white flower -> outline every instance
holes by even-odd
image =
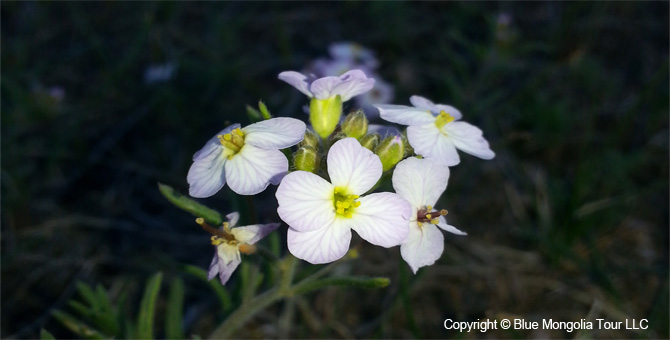
[[[241,261],[241,257],[240,253],[252,253],[255,249],[253,245],[272,231],[276,229],[280,224],[276,223],[253,225],[233,228],[239,219],[239,213],[235,212],[227,215],[229,222],[225,222],[219,230],[219,235],[212,236],[211,240],[216,249],[216,251],[210,266],[208,274],[208,280],[210,280],[218,274],[222,284],[226,283]]]
[[[360,145],[355,138],[346,138],[334,143],[327,156],[327,168],[331,183],[314,174],[303,171],[292,172],[284,178],[277,190],[276,195],[279,204],[278,211],[280,218],[290,226],[287,239],[290,252],[297,257],[314,264],[332,262],[342,257],[348,250],[351,237],[351,229],[355,230],[362,238],[373,244],[389,248],[400,244],[408,234],[408,223],[411,213],[410,204],[398,195],[393,193],[375,193],[364,196],[359,196],[371,189],[382,175],[382,165],[379,157]]]
[[[354,97],[368,91],[374,86],[374,79],[367,77],[363,71],[359,70],[351,70],[339,76],[327,76],[308,82],[308,77],[300,73],[293,71],[286,71],[279,74],[278,78],[283,81],[291,85],[309,97],[321,100],[325,100],[340,95],[342,103]]]
[[[234,192],[243,195],[252,195],[263,191],[271,183],[277,185],[288,171],[288,160],[280,150],[294,145],[303,139],[306,127],[302,121],[291,118],[274,118],[249,125],[241,129],[239,124],[231,125],[209,140],[203,148],[194,154],[193,158],[194,162],[188,172],[189,194],[194,197],[202,198],[212,196],[217,192],[227,183]]]
[[[449,168],[425,159],[418,159],[412,157],[404,160],[397,164],[393,174],[392,181],[395,191],[412,205],[412,216],[409,222],[410,229],[408,237],[401,245],[401,256],[410,266],[415,274],[420,267],[431,265],[441,256],[444,247],[442,234],[437,227],[458,235],[467,235],[453,226],[447,224],[445,217],[447,210],[434,211],[433,206],[447,187],[449,176]]]
[[[449,105],[434,104],[428,99],[417,96],[413,96],[409,99],[414,107],[395,105],[374,105],[379,109],[381,118],[388,121],[408,126],[407,131],[407,137],[410,144],[418,154],[444,165],[451,166],[457,165],[460,161],[456,148],[483,159],[493,159],[495,155],[484,138],[481,130],[473,125],[457,120],[462,117],[461,112]]]
[[[375,57],[373,51],[364,47],[358,43],[346,42],[341,42],[337,43],[334,43],[329,46],[329,52],[333,59],[340,61],[346,61],[355,64],[361,65],[368,69],[376,69],[379,65],[379,63]]]

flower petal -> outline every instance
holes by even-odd
[[[224,167],[228,160],[223,151],[223,147],[217,147],[217,148],[201,157],[195,160],[188,172],[187,177],[187,181],[189,184],[189,192],[190,196],[198,198],[204,198],[209,197],[215,194],[225,185],[226,181]]]
[[[410,97],[410,101],[414,107],[425,110],[428,110],[437,115],[442,111],[444,111],[452,116],[456,120],[462,119],[462,113],[457,109],[449,105],[440,104],[436,104],[426,98],[419,96],[414,96]]]
[[[313,231],[299,232],[289,227],[287,238],[288,250],[295,256],[308,262],[314,264],[319,264],[332,262],[343,257],[348,250],[351,238],[351,233],[350,229],[336,220],[331,223],[323,226],[319,229]]]
[[[341,82],[332,89],[332,95],[340,95],[343,103],[354,97],[369,91],[374,87],[375,80],[371,78],[368,78],[364,72],[360,70],[352,70],[345,73],[340,76]]]
[[[372,134],[377,133],[381,136],[382,140],[388,136],[402,136],[402,134],[399,129],[394,126],[387,125],[373,124],[369,124],[367,134]]]
[[[416,95],[414,95],[410,97],[410,103],[415,107],[422,110],[433,111],[434,111],[435,104],[430,100],[424,97]]]
[[[375,193],[362,197],[358,200],[361,204],[354,212],[353,216],[348,222],[355,231],[364,239],[373,244],[384,247],[391,247],[399,245],[407,237],[409,230],[409,222],[412,212],[411,206],[405,199],[394,193],[382,192],[384,193]]]
[[[444,249],[444,237],[437,227],[431,224],[423,223],[421,227],[415,223],[411,224],[408,239],[401,245],[400,249],[402,257],[410,266],[415,274],[420,267],[434,264],[436,260],[440,258]]]
[[[227,263],[219,258],[218,254],[215,254],[210,266],[208,274],[208,280],[212,279],[218,274],[222,285],[225,285],[233,273],[242,261],[240,260],[233,260]]]
[[[495,153],[491,150],[487,141],[483,138],[483,134],[481,130],[475,126],[465,122],[453,122],[445,125],[443,128],[452,141],[455,147],[467,153],[483,159],[491,159],[495,157]]]
[[[414,149],[415,153],[421,155],[426,159],[432,160],[442,165],[451,166],[456,165],[461,161],[455,147],[452,143],[450,138],[441,133],[439,129],[433,124],[427,124],[420,126],[408,126],[407,131],[408,141]]]
[[[313,95],[309,89],[309,85],[306,81],[307,77],[299,72],[291,71],[286,71],[280,73],[278,77],[281,80],[291,85],[309,97],[313,97]]]
[[[310,86],[310,90],[313,94],[315,98],[321,100],[330,98],[335,96],[337,94],[333,94],[333,90],[343,81],[339,77],[335,76],[327,76],[314,80]]]
[[[232,227],[236,225],[239,220],[240,215],[239,212],[234,212],[227,214],[226,217],[228,220],[229,226]]]
[[[335,143],[329,151],[327,158],[327,167],[331,182],[336,187],[342,187],[347,189],[349,194],[362,194],[366,192],[378,181],[382,174],[382,164],[378,156],[371,151],[361,146],[359,142],[354,138],[345,138]]]
[[[202,148],[193,155],[193,160],[195,161],[206,157],[218,149],[219,151],[222,147],[218,137],[220,135],[224,135],[231,132],[233,130],[240,127],[240,124],[233,124],[220,131],[220,132],[213,137],[209,139],[203,148]]]
[[[225,163],[226,178],[231,189],[238,194],[243,195],[253,195],[263,191],[270,183],[277,184],[286,173],[288,169],[288,161],[282,152],[278,150],[267,150],[259,148],[249,144],[245,144],[240,151]]]
[[[335,213],[333,199],[333,186],[328,182],[322,178],[314,174],[303,171],[296,171],[287,175],[280,184],[276,192],[276,196],[279,206],[277,210],[280,218],[292,228],[301,232],[316,230],[332,223],[335,217]]]
[[[242,243],[250,244],[254,244],[274,230],[280,226],[280,223],[271,223],[269,224],[261,224],[239,227],[231,229],[231,233],[234,235],[236,240]]]
[[[291,118],[272,118],[272,119],[261,121],[250,125],[242,129],[245,135],[245,143],[264,149],[283,149],[294,145],[300,142],[304,137],[306,127],[305,123],[297,119]]]
[[[372,105],[379,110],[380,116],[383,119],[387,121],[399,124],[412,126],[413,125],[422,125],[432,123],[436,120],[435,116],[427,110],[423,110],[408,106],[383,104]]]
[[[419,159],[412,157],[404,160],[398,163],[393,173],[392,180],[394,190],[401,196],[410,202],[415,209],[420,209],[427,205],[434,205],[447,187],[450,172],[448,167],[436,163],[426,159]]]
[[[467,233],[462,231],[461,231],[453,226],[447,224],[446,218],[444,216],[440,216],[439,218],[439,222],[438,227],[448,232],[458,235],[467,235]]]

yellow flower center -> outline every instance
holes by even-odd
[[[441,111],[439,115],[436,117],[435,124],[440,131],[444,125],[445,126],[448,123],[452,122],[456,119],[454,117],[444,111]]]
[[[244,134],[238,127],[229,133],[222,135],[217,136],[221,144],[225,149],[226,156],[230,159],[236,154],[237,154],[244,145]]]
[[[428,223],[436,225],[439,224],[439,216],[444,216],[448,213],[446,209],[443,209],[439,211],[434,211],[432,206],[428,205],[423,209],[418,210],[417,215],[417,222],[421,222],[419,223],[420,228],[422,225],[421,223]]]
[[[340,187],[336,187],[334,190],[333,197],[334,207],[337,215],[347,218],[351,218],[356,208],[360,206],[362,202],[355,201],[360,197],[357,195],[353,195],[347,194],[346,190]]]

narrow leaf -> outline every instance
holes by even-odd
[[[41,329],[40,334],[40,339],[43,340],[55,340],[55,338],[51,333],[44,329]]]
[[[100,310],[101,305],[98,300],[92,288],[88,284],[81,282],[76,282],[76,288],[77,290],[86,302],[88,303],[92,310]]]
[[[159,189],[164,196],[172,203],[183,210],[189,212],[195,216],[204,218],[208,222],[215,226],[220,226],[224,221],[224,220],[220,213],[199,203],[188,197],[179,193],[171,187],[162,183],[158,183]]]
[[[226,311],[230,310],[232,308],[232,304],[230,296],[225,287],[221,285],[217,279],[209,280],[207,278],[207,273],[204,269],[191,265],[189,265],[184,268],[185,272],[194,276],[208,284],[215,293],[221,304],[222,308]]]
[[[390,283],[389,278],[379,277],[372,278],[366,277],[333,277],[314,281],[297,283],[294,288],[294,294],[303,294],[315,290],[330,286],[350,286],[358,288],[374,289],[387,287]]]
[[[103,339],[104,337],[100,332],[92,328],[80,320],[67,313],[57,310],[52,311],[52,315],[66,327],[76,334],[82,337],[89,339]]]
[[[182,326],[183,314],[184,290],[184,282],[179,278],[175,278],[171,283],[169,297],[166,314],[165,335],[167,339],[183,339],[184,335]]]
[[[145,288],[144,295],[141,302],[137,322],[137,338],[144,339],[153,339],[153,328],[155,309],[156,302],[160,289],[162,278],[162,274],[160,271],[150,279],[148,281]]]

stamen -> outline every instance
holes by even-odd
[[[430,220],[430,223],[435,225],[439,224],[439,219],[435,218],[437,219],[434,219]]]
[[[200,225],[203,229],[212,235],[216,236],[216,237],[227,241],[231,241],[235,240],[234,236],[230,233],[230,229],[227,222],[223,223],[224,230],[214,228],[205,222],[203,217],[196,218],[196,223]]]
[[[221,244],[225,243],[225,240],[214,235],[212,236],[211,237],[211,244],[217,246]]]
[[[351,195],[346,195],[346,189],[339,187],[335,187],[333,191],[333,198],[335,213],[346,218],[351,218],[353,215],[354,209],[360,206],[362,204],[356,200],[361,196],[353,194]]]
[[[439,216],[443,216],[447,215],[448,211],[444,209],[438,211],[434,211],[432,206],[428,205],[425,209],[421,209],[417,211],[417,222],[424,223],[439,224]]]
[[[448,123],[452,122],[456,119],[454,117],[444,111],[441,111],[439,115],[437,116],[435,121],[435,125],[440,129],[445,125]]]
[[[221,145],[226,149],[226,156],[230,159],[236,154],[237,154],[244,145],[244,134],[238,127],[230,133],[225,134],[217,136]]]

